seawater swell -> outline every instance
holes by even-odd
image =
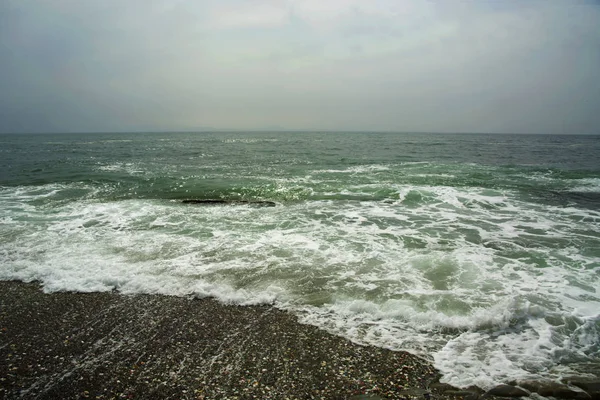
[[[57,290],[142,292],[215,297],[223,301],[244,304],[268,302],[295,312],[302,320],[357,341],[397,349],[407,349],[432,358],[450,383],[460,386],[477,384],[483,387],[528,375],[555,378],[570,373],[583,373],[599,365],[600,213],[593,199],[599,191],[600,175],[583,160],[568,164],[514,165],[505,154],[500,162],[484,161],[455,147],[449,139],[436,137],[437,145],[427,149],[425,140],[409,136],[327,135],[216,135],[130,136],[131,142],[96,141],[85,145],[76,137],[67,137],[76,149],[46,152],[54,144],[31,144],[22,152],[40,153],[34,161],[9,160],[13,174],[3,179],[0,191],[1,279],[40,280],[48,292]],[[196,207],[181,201],[193,199],[233,202],[215,207]],[[463,135],[455,140],[482,146],[485,139]],[[276,207],[251,207],[250,201],[274,202]],[[357,151],[351,141],[360,141],[371,150]],[[530,138],[520,141],[533,147],[540,139]]]
[[[228,165],[201,174],[177,175],[178,166],[171,166],[167,172],[154,169],[152,165],[133,165],[129,163],[95,167],[95,179],[90,179],[88,174],[81,173],[63,181],[66,185],[77,182],[72,191],[64,190],[64,199],[95,198],[108,201],[137,198],[152,199],[209,199],[289,202],[293,201],[326,200],[392,201],[399,200],[399,192],[407,187],[413,189],[407,200],[426,201],[428,187],[451,187],[459,189],[474,188],[513,193],[528,201],[563,206],[575,205],[598,210],[598,182],[594,181],[593,174],[582,172],[566,175],[550,170],[543,171],[512,167],[484,167],[476,165],[439,164],[427,162],[414,164],[378,165],[357,166],[336,170],[302,169],[303,176],[293,175],[295,171],[284,170],[274,174],[271,168],[257,168],[240,170]],[[42,183],[58,183],[52,181]]]

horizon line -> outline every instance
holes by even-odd
[[[25,134],[23,135],[37,134],[41,135],[48,134],[133,134],[156,133],[256,133],[365,133],[374,134],[378,133],[401,134],[451,134],[496,135],[542,135],[565,136],[589,136],[600,135],[600,132],[592,133],[563,133],[541,132],[489,132],[467,131],[450,131],[446,132],[436,131],[412,131],[390,130],[350,130],[328,129],[264,129],[202,128],[198,129],[168,130],[123,130],[101,131],[33,131],[14,132],[8,131],[4,132],[0,131],[0,134],[13,135]]]

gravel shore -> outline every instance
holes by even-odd
[[[38,285],[13,282],[0,282],[0,398],[53,399],[95,398],[100,399],[126,398],[139,399],[330,399],[365,398],[429,398],[431,392],[424,390],[439,377],[436,371],[428,362],[408,353],[358,345],[308,325],[299,324],[293,315],[269,306],[240,306],[224,305],[211,299],[193,299],[154,295],[123,295],[116,293],[64,293],[44,294]]]
[[[396,352],[375,347],[359,345],[311,326],[298,323],[295,316],[270,306],[243,306],[225,305],[212,299],[199,299],[154,295],[124,295],[117,293],[61,293],[45,294],[37,284],[0,281],[0,399],[341,399],[470,400],[520,397],[600,400],[600,381],[572,378],[563,383],[527,380],[498,386],[486,392],[476,387],[460,389],[438,382],[439,374],[427,361],[405,352]]]

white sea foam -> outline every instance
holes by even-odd
[[[125,172],[129,174],[134,175],[144,173],[144,169],[135,163],[130,163],[118,162],[112,164],[102,165],[98,166],[98,170],[102,171],[117,172]]]
[[[600,193],[600,178],[585,178],[581,179],[575,180],[575,184],[570,190],[574,192]]]
[[[369,173],[381,171],[387,171],[391,168],[386,165],[372,164],[374,165],[362,165],[354,166],[343,169],[332,169],[316,170],[312,172],[316,174],[337,173],[354,174]]]
[[[3,209],[0,252],[0,279],[39,280],[47,291],[106,291],[115,289],[125,293],[156,293],[187,296],[213,296],[224,302],[240,304],[272,303],[297,313],[303,322],[314,324],[355,341],[430,355],[447,382],[460,386],[475,384],[486,387],[508,379],[530,375],[557,376],[555,367],[563,357],[598,358],[600,291],[600,258],[590,245],[598,242],[594,233],[600,231],[600,215],[594,211],[522,203],[512,192],[473,188],[462,189],[439,186],[387,186],[398,193],[397,201],[303,201],[272,208],[234,207],[192,207],[169,201],[136,199],[101,203],[91,199],[40,207],[31,202],[56,196],[64,187],[50,185],[36,188],[1,188],[0,197]],[[408,201],[417,194],[421,201]]]
[[[274,142],[278,142],[279,140],[280,139],[272,138],[228,138],[223,140],[223,143],[241,143],[248,144],[257,143]]]

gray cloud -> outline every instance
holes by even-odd
[[[86,131],[192,129],[204,126],[253,130],[276,125],[292,129],[579,133],[600,133],[600,88],[600,5],[590,1],[541,0],[489,2],[381,0],[366,2],[356,0],[222,1],[81,1],[7,0],[0,5],[0,131]]]

